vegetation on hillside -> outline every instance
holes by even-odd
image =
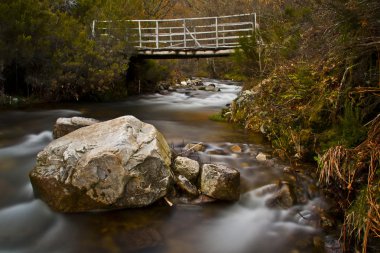
[[[17,96],[33,96],[54,101],[70,100],[97,99],[105,96],[109,93],[120,94],[120,84],[127,69],[130,50],[123,40],[104,38],[95,42],[90,35],[90,25],[92,20],[106,18],[114,19],[127,17],[137,12],[139,6],[131,1],[119,0],[115,1],[107,0],[90,1],[86,0],[57,1],[45,0],[38,1],[26,0],[5,0],[0,2],[0,72],[4,80],[0,96],[8,95]]]
[[[271,141],[278,155],[293,162],[300,160],[318,160],[320,171],[320,183],[328,187],[344,212],[344,225],[341,230],[347,251],[350,245],[356,245],[362,252],[366,252],[368,241],[379,237],[380,221],[380,144],[379,112],[380,107],[380,2],[376,0],[342,0],[338,1],[326,0],[317,1],[311,0],[304,1],[288,0],[261,3],[260,30],[254,38],[242,40],[242,50],[235,55],[241,75],[249,76],[244,92],[232,105],[230,119],[241,124],[247,129],[264,132]]]

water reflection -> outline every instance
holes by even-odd
[[[258,196],[255,189],[285,179],[282,168],[286,165],[274,160],[260,163],[255,157],[260,152],[269,152],[270,148],[265,142],[261,135],[248,135],[242,130],[228,124],[211,121],[207,118],[233,99],[240,90],[239,86],[222,83],[212,80],[206,80],[210,83],[216,83],[222,92],[191,91],[184,90],[166,95],[152,95],[129,99],[125,102],[98,104],[65,105],[65,109],[35,109],[28,111],[9,111],[0,113],[0,253],[5,252],[35,253],[44,252],[144,252],[221,253],[234,252],[238,253],[255,252],[317,252],[312,242],[321,233],[302,218],[312,215],[315,207],[324,204],[320,199],[311,200],[304,205],[296,206],[286,211],[266,207],[265,203],[268,195]],[[51,129],[56,118],[80,115],[105,120],[128,114],[133,115],[156,126],[165,136],[173,147],[180,150],[189,142],[203,142],[206,146],[206,151],[195,154],[193,158],[203,162],[221,163],[239,169],[241,173],[243,198],[236,204],[217,203],[194,206],[190,205],[181,205],[171,208],[160,205],[144,209],[126,210],[80,214],[58,214],[51,211],[40,201],[34,199],[28,177],[28,173],[34,166],[36,154],[52,140]],[[240,146],[241,152],[231,152],[231,146]]]

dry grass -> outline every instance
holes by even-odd
[[[369,128],[368,137],[363,143],[353,149],[349,149],[342,146],[333,147],[328,150],[321,159],[320,170],[320,182],[326,185],[336,184],[341,191],[345,193],[345,200],[339,203],[345,211],[345,219],[342,231],[342,237],[346,245],[351,238],[356,239],[357,245],[361,244],[362,252],[365,253],[367,249],[368,240],[371,236],[380,238],[380,145],[380,114],[373,121],[368,124]]]

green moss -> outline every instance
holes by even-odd
[[[211,115],[208,117],[209,119],[210,120],[218,122],[227,122],[227,120],[223,115],[222,113],[218,113]]]

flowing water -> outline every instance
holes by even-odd
[[[309,194],[309,198],[303,205],[299,204],[287,210],[267,208],[265,202],[269,195],[262,192],[266,185],[288,179],[282,169],[287,165],[275,160],[260,163],[255,156],[260,152],[271,152],[270,148],[261,135],[248,135],[242,130],[229,124],[210,121],[207,117],[217,112],[236,97],[241,88],[234,83],[211,80],[207,80],[217,84],[222,92],[190,91],[183,90],[165,95],[153,95],[131,98],[125,102],[99,104],[57,105],[53,108],[43,108],[20,111],[4,111],[0,113],[0,252],[36,252],[62,253],[71,252],[108,252],[237,253],[260,252],[324,252],[323,247],[315,246],[322,236],[322,232],[318,228],[305,221],[307,215],[311,216],[312,210],[326,205],[316,192]],[[172,207],[161,205],[140,209],[74,214],[62,214],[53,212],[41,201],[34,198],[32,188],[28,178],[28,173],[34,166],[36,154],[52,140],[51,128],[58,117],[69,117],[78,115],[105,120],[124,115],[133,115],[144,121],[155,125],[164,135],[172,146],[180,149],[184,144],[202,142],[206,144],[207,149],[196,156],[202,162],[222,163],[241,171],[242,193],[241,200],[236,203],[214,203],[194,205],[183,204]],[[243,152],[235,153],[229,150],[234,145],[239,145]]]

